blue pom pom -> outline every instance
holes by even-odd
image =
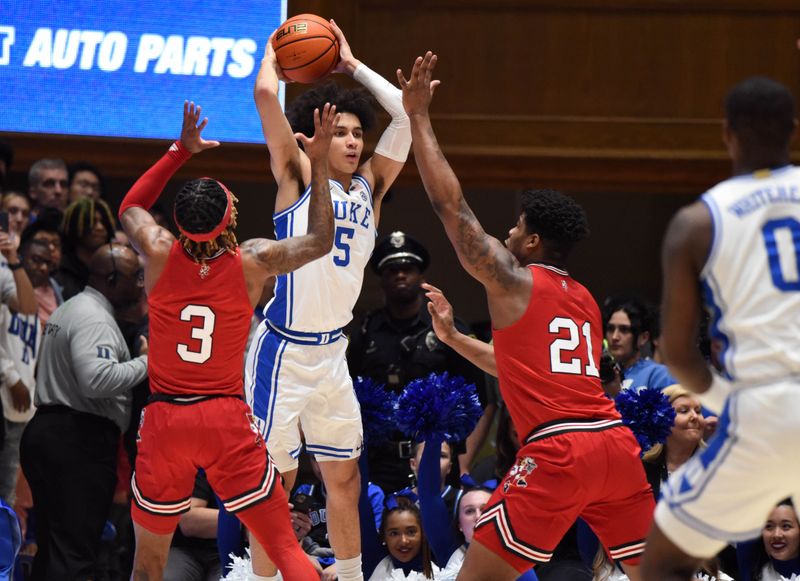
[[[614,400],[617,408],[622,417],[623,423],[632,430],[642,450],[642,454],[656,444],[665,442],[670,434],[675,420],[675,411],[669,401],[668,396],[658,389],[647,387],[638,390],[630,389],[621,391]]]
[[[399,397],[396,417],[398,428],[418,441],[426,441],[435,437],[448,441],[459,441],[465,439],[473,430],[482,414],[481,408],[475,385],[466,383],[463,377],[457,376],[451,377],[445,372],[441,374],[431,374],[425,378],[415,380],[410,382]]]
[[[383,384],[376,384],[371,378],[357,377],[354,383],[354,390],[360,405],[362,421],[365,439],[371,444],[381,443],[387,440],[395,429],[395,412],[397,404],[397,395],[385,389]]]

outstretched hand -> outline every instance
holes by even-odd
[[[426,296],[430,301],[427,305],[428,310],[431,315],[432,325],[434,331],[436,335],[441,341],[445,342],[457,332],[455,327],[453,310],[452,306],[446,298],[441,290],[427,283],[422,283],[422,288],[426,290]]]
[[[201,133],[208,123],[208,118],[204,118],[198,125],[198,120],[200,119],[201,107],[193,102],[185,101],[183,112],[183,123],[181,132],[180,141],[187,150],[194,154],[220,145],[219,141],[208,141],[202,138]]]
[[[319,109],[314,109],[314,125],[315,131],[314,136],[310,138],[302,133],[295,133],[294,137],[300,141],[306,154],[312,162],[327,158],[335,128],[341,116],[336,113],[336,106],[326,102],[321,113]]]
[[[429,51],[422,57],[417,57],[408,80],[404,76],[401,69],[397,69],[397,78],[403,93],[403,105],[408,115],[419,114],[427,114],[433,95],[441,81],[432,79],[433,71],[437,61],[436,55]]]

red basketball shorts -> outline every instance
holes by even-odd
[[[158,401],[147,405],[142,414],[137,438],[138,452],[132,483],[132,518],[138,524],[155,534],[168,534],[173,531],[182,513],[189,510],[192,490],[198,469],[204,469],[211,487],[220,498],[226,510],[235,513],[268,499],[279,482],[279,475],[268,454],[262,437],[253,423],[249,408],[241,399],[230,397],[216,397],[193,403],[177,403]],[[180,400],[193,401],[197,398],[187,397]]]
[[[557,544],[578,517],[583,518],[595,532],[613,559],[638,564],[653,515],[655,503],[639,457],[639,447],[632,433],[617,421],[580,420],[576,422],[566,420],[534,431],[517,454],[515,463],[489,500],[476,526],[474,538],[521,572],[528,570],[532,565],[549,562]]]

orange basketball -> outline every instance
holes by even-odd
[[[301,14],[288,19],[278,29],[272,37],[272,45],[279,65],[286,77],[298,83],[312,83],[324,77],[332,71],[339,61],[339,46],[336,37],[327,20],[312,14]]]

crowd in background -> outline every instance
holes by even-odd
[[[371,545],[378,564],[372,579],[390,579],[393,570],[402,570],[406,578],[449,578],[457,572],[483,505],[514,463],[519,440],[493,379],[459,356],[438,337],[421,288],[428,265],[436,259],[411,235],[396,231],[379,243],[370,264],[380,280],[385,306],[351,325],[348,362],[352,376],[370,379],[399,394],[410,381],[446,371],[476,386],[483,413],[469,436],[455,443],[437,439],[421,443],[398,431],[367,449],[362,463],[363,483],[362,531],[365,559]],[[59,159],[40,159],[28,169],[28,191],[2,190],[2,210],[8,217],[7,232],[0,234],[0,364],[3,416],[0,462],[0,497],[17,517],[23,539],[14,578],[27,579],[38,544],[37,532],[49,518],[34,503],[27,477],[36,472],[34,435],[23,436],[36,408],[37,361],[50,318],[63,303],[93,288],[107,298],[126,351],[120,361],[146,351],[147,305],[139,269],[98,260],[97,252],[116,245],[128,246],[108,201],[101,170],[84,161],[68,165]],[[609,397],[646,387],[663,390],[676,414],[667,440],[644,451],[642,460],[655,497],[666,478],[701,448],[714,431],[716,419],[704,411],[695,397],[678,385],[658,359],[658,319],[653,309],[632,297],[611,297],[602,302],[606,343],[600,376]],[[86,541],[97,548],[91,578],[98,580],[125,579],[130,573],[133,545],[129,513],[131,468],[136,452],[137,420],[149,394],[147,380],[138,375],[125,379],[124,420],[114,425],[119,444],[113,452],[116,483],[111,507],[99,536]],[[800,572],[800,530],[796,511],[789,501],[776,507],[765,524],[762,538],[727,549],[700,574],[709,579],[779,579]],[[217,501],[202,473],[198,473],[190,509],[182,518],[172,544],[165,579],[218,579],[232,552],[241,555],[246,534],[220,548],[217,541]],[[299,479],[290,494],[295,534],[325,580],[337,578],[326,528],[325,493],[313,455],[303,454]],[[588,528],[579,520],[560,544],[551,563],[537,567],[535,575],[541,580],[624,579],[624,575],[604,553]],[[0,143],[0,189],[13,162],[13,148]],[[74,491],[50,488],[54,503],[67,505]],[[170,229],[170,218],[161,208],[152,210],[159,224]],[[703,349],[713,363],[715,344],[706,338]],[[469,327],[456,320],[457,331],[469,334]],[[272,294],[265,288],[264,304]]]

